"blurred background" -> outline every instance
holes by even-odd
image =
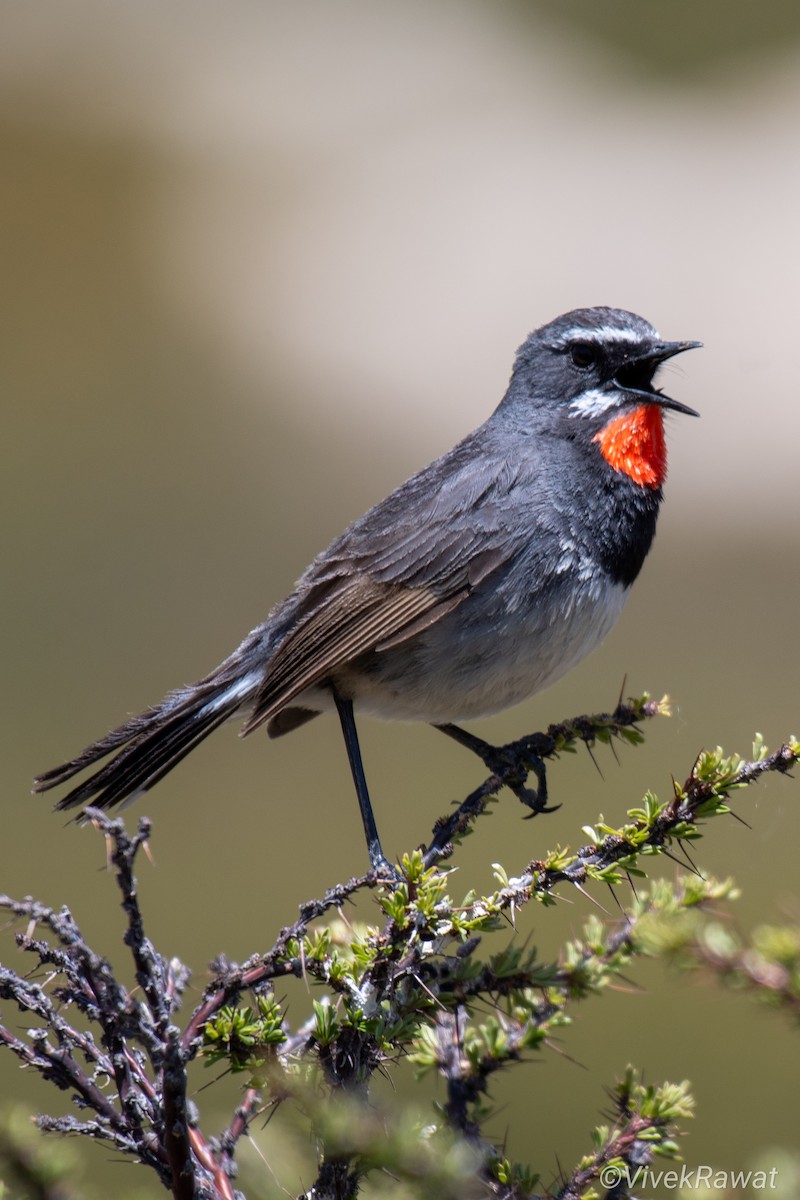
[[[572,714],[612,707],[621,688],[674,696],[677,715],[648,729],[644,748],[598,753],[602,778],[584,755],[550,768],[556,815],[528,823],[509,794],[459,852],[453,891],[492,887],[492,861],[513,872],[556,843],[581,844],[580,826],[602,814],[616,824],[649,786],[664,796],[705,745],[748,753],[756,729],[773,745],[800,728],[797,674],[797,334],[800,282],[800,8],[793,2],[753,5],[528,0],[512,3],[230,0],[226,3],[7,2],[0,45],[3,441],[4,824],[0,848],[0,890],[69,906],[89,937],[129,977],[120,946],[121,917],[99,837],[53,816],[49,797],[30,798],[30,779],[175,686],[204,674],[280,599],[312,556],[366,507],[485,418],[504,392],[515,348],[531,329],[570,307],[606,303],[639,311],[670,339],[702,339],[706,347],[664,370],[666,388],[703,417],[669,422],[671,472],[656,545],[619,625],[598,653],[546,694],[475,729],[502,742]],[[155,865],[140,863],[140,890],[152,940],[193,967],[197,999],[212,955],[240,958],[267,947],[301,902],[367,865],[340,732],[328,719],[275,743],[221,730],[128,816],[153,816]],[[700,1109],[683,1147],[685,1160],[733,1170],[797,1145],[797,1044],[779,1016],[658,968],[633,973],[641,992],[610,993],[584,1008],[557,1048],[495,1089],[502,1108],[489,1133],[556,1174],[586,1151],[609,1085],[631,1060],[652,1080],[691,1078]],[[362,722],[362,744],[383,842],[391,857],[427,839],[433,820],[483,778],[478,762],[428,729]],[[736,876],[744,892],[732,920],[743,929],[800,915],[795,848],[800,830],[798,783],[775,777],[742,797],[736,808],[753,828],[718,820],[698,852],[704,873]],[[593,910],[582,896],[552,911],[524,910],[518,928],[548,958]],[[156,1182],[88,1146],[85,1184],[143,1196],[162,1194]],[[196,1094],[208,1132],[226,1123],[237,1089],[228,1081]],[[277,1122],[253,1135],[282,1184],[296,1186]],[[58,1105],[10,1061],[1,1061],[2,1096]],[[246,1148],[253,1196],[265,1168]],[[7,932],[2,960],[26,968]],[[299,991],[291,1015],[299,1020],[310,1002]]]

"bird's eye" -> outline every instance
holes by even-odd
[[[573,364],[580,369],[585,369],[595,364],[598,356],[597,348],[591,344],[579,342],[575,343],[570,346],[570,356]]]

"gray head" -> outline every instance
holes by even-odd
[[[664,395],[653,386],[653,379],[657,369],[665,360],[700,343],[663,341],[653,326],[641,317],[629,311],[608,307],[591,307],[571,311],[532,332],[517,352],[510,388],[504,403],[550,410],[556,405],[566,417],[581,417],[598,425],[605,423],[612,411],[640,405],[645,402],[695,415],[692,410]]]

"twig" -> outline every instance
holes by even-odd
[[[535,762],[553,758],[580,740],[590,747],[599,739],[607,741],[620,736],[623,730],[637,730],[640,722],[669,711],[667,702],[644,699],[625,703],[620,702],[612,714],[584,715],[566,721],[550,725],[545,732],[534,733],[502,747],[500,753],[518,765],[528,760]],[[504,785],[506,781],[501,773],[493,773],[480,786],[470,793],[452,814],[438,819],[434,826],[432,839],[424,854],[425,865],[429,866],[451,854],[453,841],[464,835],[473,821],[485,811],[488,802]]]

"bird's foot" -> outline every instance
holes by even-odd
[[[488,769],[502,780],[504,784],[514,793],[521,803],[531,810],[525,819],[529,819],[541,812],[553,812],[560,806],[547,806],[548,794],[545,762],[541,758],[531,752],[530,748],[522,744],[514,742],[498,747],[487,744],[487,752],[483,760]],[[526,784],[531,773],[536,776],[537,788],[531,788]]]
[[[529,818],[541,812],[555,811],[559,806],[547,806],[548,795],[545,762],[533,749],[528,738],[497,747],[454,725],[436,725],[436,727],[475,753],[483,762],[490,772],[498,777],[517,797],[523,805],[530,809]],[[526,785],[531,772],[536,776],[538,786],[534,789]]]
[[[371,871],[383,881],[394,884],[402,881],[404,877],[401,871],[385,857],[379,842],[370,844],[368,848]]]

